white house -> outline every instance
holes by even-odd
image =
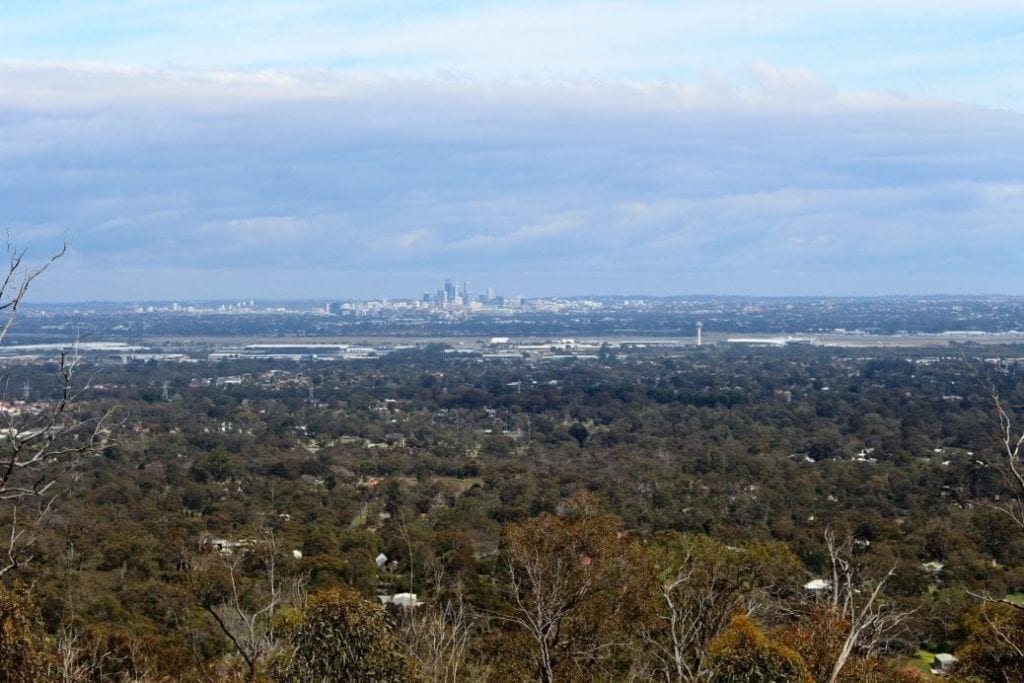
[[[934,659],[933,666],[931,670],[933,674],[940,675],[949,672],[956,663],[957,659],[954,655],[947,653],[939,653],[934,655]]]

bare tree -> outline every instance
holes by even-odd
[[[895,567],[890,568],[881,579],[873,580],[861,577],[852,559],[854,540],[850,535],[838,541],[833,530],[829,527],[824,534],[831,576],[829,590],[829,600],[831,611],[848,627],[831,671],[828,683],[835,683],[850,657],[855,651],[864,656],[870,656],[876,653],[894,631],[910,617],[912,611],[902,611],[885,599],[882,589],[895,572]]]
[[[275,616],[281,606],[300,598],[302,591],[301,580],[284,581],[278,571],[278,551],[275,536],[268,530],[261,538],[248,541],[231,550],[213,550],[206,563],[196,562],[191,579],[203,610],[210,615],[221,631],[231,642],[246,665],[248,681],[256,681],[261,663],[277,648],[279,639],[275,627]]]
[[[75,625],[66,623],[61,625],[56,635],[55,642],[57,653],[57,675],[62,683],[69,683],[84,680],[92,673],[89,668],[83,660],[86,646],[84,639],[80,631]]]
[[[476,616],[471,613],[464,601],[461,585],[456,584],[444,598],[438,598],[434,604],[404,609],[400,630],[400,637],[410,658],[414,660],[427,680],[442,683],[454,683],[459,680]],[[434,594],[440,596],[443,592],[438,581]]]
[[[716,609],[715,603],[720,601],[714,589],[714,579],[708,584],[696,585],[696,569],[688,565],[691,558],[687,557],[675,573],[666,578],[658,589],[662,604],[659,614],[668,638],[645,632],[643,639],[647,661],[652,673],[668,682],[687,681],[697,681],[705,677],[706,648],[711,636],[717,633],[722,626],[718,618],[722,614],[728,619],[734,612],[728,608],[722,610]],[[739,609],[740,605],[730,600],[731,606]]]
[[[0,522],[7,528],[0,552],[0,576],[17,569],[33,560],[36,541],[52,515],[56,498],[56,484],[81,456],[103,447],[109,436],[110,412],[87,418],[82,415],[74,383],[78,360],[73,344],[70,351],[61,352],[57,360],[56,396],[47,401],[18,405],[6,400],[9,395],[9,372],[0,404],[0,497]],[[6,266],[0,270],[0,345],[7,338],[29,291],[30,285],[67,252],[67,243],[41,264],[31,265],[25,261],[26,252],[7,241]]]
[[[667,533],[659,537],[659,565],[662,569],[658,591],[660,602],[657,609],[658,621],[651,630],[643,632],[637,659],[643,669],[638,675],[670,682],[706,680],[711,677],[707,656],[709,644],[737,614],[751,615],[777,603],[779,598],[790,593],[791,582],[786,579],[798,573],[799,562],[785,547],[772,543],[752,543],[739,546],[730,546],[709,537]]]
[[[680,589],[690,584],[694,571],[684,564],[660,586],[659,592],[665,607],[664,613],[670,638],[668,644],[663,644],[656,638],[644,639],[654,644],[654,649],[662,655],[662,660],[668,665],[664,667],[665,680],[689,681],[697,679],[699,664],[695,666],[688,655],[698,641],[699,632],[707,622],[704,618],[705,609],[700,609],[708,604],[706,600],[688,601],[689,596],[680,596]],[[689,606],[698,607],[691,612]]]
[[[622,530],[620,518],[610,515],[583,514],[566,518],[545,514],[504,528],[502,563],[505,582],[505,609],[488,613],[492,618],[521,630],[532,642],[534,663],[539,680],[549,682],[561,677],[596,676],[595,668],[601,666],[613,652],[626,650],[631,629],[641,628],[652,615],[646,596],[652,596],[655,577],[651,560],[642,546]]]
[[[505,565],[513,607],[507,614],[495,615],[500,619],[506,620],[522,628],[535,642],[540,679],[546,682],[554,681],[554,669],[557,656],[555,652],[562,639],[564,630],[561,626],[567,617],[596,590],[591,573],[578,571],[573,565],[580,563],[579,559],[570,556],[558,557],[545,551],[522,548],[520,543],[506,558]]]
[[[1024,530],[1024,471],[1021,460],[1024,443],[1024,425],[1018,424],[1012,409],[1004,402],[994,384],[990,381],[985,383],[999,422],[999,437],[1006,465],[1006,475],[1013,494],[1010,501],[994,506],[1012,519],[1017,526]]]

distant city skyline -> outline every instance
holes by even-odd
[[[833,295],[1024,293],[1024,252],[1016,248],[1024,201],[1024,4],[1007,0],[781,2],[463,2],[199,2],[195,0],[76,3],[15,0],[0,7],[0,223],[39,259],[70,235],[72,250],[32,291],[37,300],[305,299],[410,295],[443,272],[523,296],[616,294]]]

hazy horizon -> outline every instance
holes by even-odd
[[[684,300],[703,301],[726,300],[774,301],[853,300],[874,301],[897,300],[988,300],[993,299],[1024,300],[1024,294],[984,293],[971,294],[935,293],[878,294],[870,295],[840,294],[833,295],[812,293],[784,295],[750,294],[694,293],[658,294],[642,293],[604,293],[564,294],[554,293],[531,295],[516,293],[504,293],[505,297],[520,297],[526,300],[556,300],[617,299]],[[48,300],[38,299],[24,302],[23,308],[44,308],[48,306],[69,306],[93,304],[102,305],[119,305],[224,304],[233,304],[254,301],[256,306],[291,304],[314,305],[328,303],[360,302],[385,300],[392,301],[417,301],[420,297],[396,295],[381,295],[366,297],[331,296],[290,298],[248,297],[214,297],[146,299],[136,298],[110,299],[84,299]]]

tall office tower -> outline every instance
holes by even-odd
[[[444,286],[445,295],[447,304],[455,303],[456,299],[456,286],[450,279],[446,279]]]
[[[488,286],[486,290],[486,298],[488,302],[492,301],[495,297],[494,295],[494,291],[493,287]]]
[[[471,299],[468,283],[467,281],[463,281],[462,286],[462,304],[465,306],[469,306]]]
[[[422,297],[421,301],[425,303],[430,303],[432,298],[430,292],[428,291],[424,291]]]

